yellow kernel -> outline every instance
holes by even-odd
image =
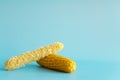
[[[46,68],[47,68],[60,71],[67,72],[72,72],[76,70],[76,63],[72,60],[68,58],[66,58],[62,56],[55,54],[51,54],[37,61],[38,64]]]

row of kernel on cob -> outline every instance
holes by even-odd
[[[57,52],[63,49],[64,45],[62,43],[58,42],[51,44],[47,46],[42,47],[32,51],[24,53],[18,56],[13,57],[9,59],[5,62],[5,68],[8,70],[13,70],[21,67],[31,62],[35,61],[40,65],[47,68],[60,71],[67,72],[72,72],[76,70],[76,65],[74,61],[68,58],[66,58],[62,56],[55,54]]]

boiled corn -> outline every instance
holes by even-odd
[[[12,70],[18,68],[22,66],[24,66],[24,65],[29,63],[40,59],[46,57],[44,56],[48,56],[48,55],[56,52],[62,49],[64,46],[62,43],[58,42],[51,44],[47,46],[39,48],[35,50],[28,52],[25,53],[18,56],[13,57],[9,59],[5,62],[5,68],[8,70]]]
[[[56,54],[51,54],[37,61],[38,64],[44,67],[55,70],[66,72],[72,72],[76,70],[76,63],[72,60]]]

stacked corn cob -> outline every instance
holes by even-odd
[[[34,61],[37,61],[38,64],[51,69],[62,71],[67,72],[71,72],[75,71],[76,67],[76,66],[75,62],[70,59],[54,54],[55,53],[58,51],[62,50],[64,46],[62,43],[58,42],[51,44],[47,46],[39,48],[35,50],[28,52],[25,53],[18,56],[13,57],[9,59],[5,62],[5,66],[7,70],[12,70],[23,66],[24,65]]]

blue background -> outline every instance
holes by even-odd
[[[3,80],[40,80],[95,80],[120,80],[120,38],[120,0],[0,0],[0,78]],[[63,73],[42,68],[34,62],[25,66],[25,67],[12,71],[6,71],[4,68],[4,61],[13,56],[18,55],[21,53],[32,50],[45,45],[52,43],[57,41],[64,42],[65,48],[60,52],[58,54],[71,58],[76,61],[77,65],[77,70],[72,73]]]

